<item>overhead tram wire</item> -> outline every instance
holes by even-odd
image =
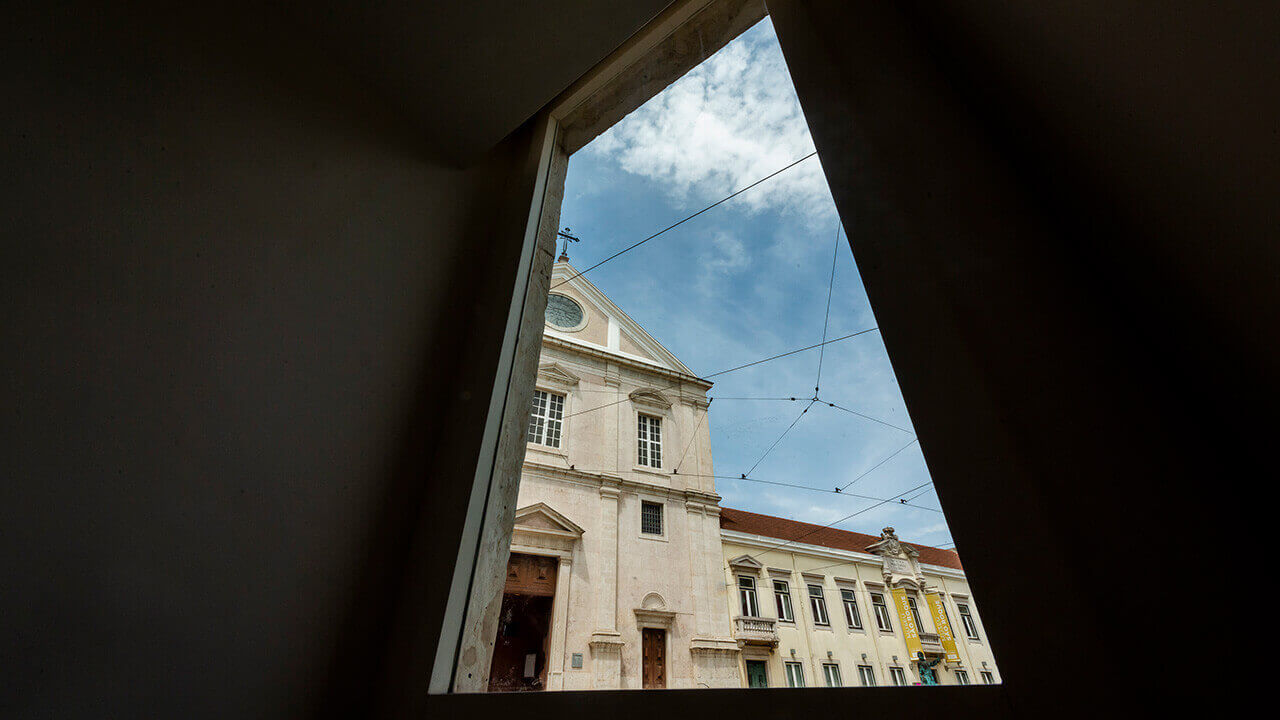
[[[805,485],[753,478],[742,475],[715,475],[680,473],[675,473],[682,477],[710,478],[724,480],[743,481],[799,489],[860,499],[879,501],[883,498],[852,493],[837,492],[833,489],[819,488]],[[908,507],[935,512],[942,513],[941,509],[905,503]]]
[[[822,335],[822,340],[823,346],[820,350],[820,354],[814,390],[814,398],[817,399],[819,395],[819,390],[825,347],[826,335],[828,330],[831,302],[833,294],[834,278],[838,254],[841,225],[838,220],[837,225],[836,238],[830,277],[826,310]]]
[[[840,488],[842,492],[846,489],[865,477],[869,474],[918,441],[918,438],[914,438],[905,445],[899,448],[893,453],[879,462],[871,468],[861,474],[856,478]]]
[[[818,401],[831,407],[863,418],[909,434],[915,436],[914,432],[906,428],[901,427],[888,422],[830,402],[823,400]]]
[[[705,380],[734,372],[802,352],[816,348],[823,344],[830,344],[842,341],[861,335],[878,330],[878,327],[873,327],[830,340],[818,345],[813,345],[783,353],[697,378]],[[617,401],[575,412],[564,416],[566,418],[617,405],[630,400],[630,398],[624,398]],[[675,388],[685,381],[678,381],[659,390],[667,390]]]
[[[754,471],[790,431],[808,411],[817,400],[811,400],[805,408],[778,438],[774,442],[747,472],[744,476]]]
[[[703,410],[698,422],[690,436],[683,451],[672,472],[673,475],[677,474],[691,446],[697,437],[697,433],[709,413],[709,407],[715,398],[708,398],[708,407]]]
[[[705,378],[712,378],[730,373],[735,373],[739,370],[744,370],[752,366],[767,363],[772,360],[777,360],[784,357],[808,350],[813,350],[814,347],[821,347],[836,342],[847,340],[852,337],[857,337],[861,334],[865,334],[878,331],[879,328],[868,328],[863,331],[859,331],[855,333],[846,334],[846,336],[838,337],[833,340],[819,342],[818,345],[812,345],[778,355],[767,357],[763,360],[756,360],[755,363],[750,363],[716,373],[705,375]]]
[[[758,559],[759,555],[791,545],[824,529],[834,529],[834,526],[869,511],[890,503],[909,493],[914,492],[930,484],[931,480],[902,492],[890,498],[885,499],[867,507],[843,517],[829,524],[817,527],[798,537],[749,555],[753,560]]]
[[[804,161],[817,155],[817,151],[815,150],[780,169],[755,181],[693,214],[619,251],[599,262],[559,282],[550,289],[554,289],[602,265],[695,218],[799,164]]]
[[[810,398],[792,397],[736,397],[717,396],[709,399],[722,400],[759,400],[782,401],[790,401],[807,400]]]
[[[909,503],[919,497],[929,492],[934,489],[932,488],[922,491],[922,492],[907,499],[904,504]]]

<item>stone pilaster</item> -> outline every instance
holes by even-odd
[[[707,587],[704,534],[704,504],[686,501],[685,506],[690,567],[691,571],[690,592],[690,608],[693,614],[694,636],[708,635],[712,631],[707,617],[710,609]]]
[[[724,582],[725,565],[726,559],[724,553],[719,524],[720,510],[718,506],[706,506],[703,529],[706,545],[703,560],[707,567],[708,589],[711,604],[709,632],[715,635],[732,636],[732,623],[729,610],[729,591]]]
[[[572,566],[570,558],[561,557],[559,561],[550,627],[551,639],[548,658],[550,666],[548,677],[548,690],[563,690],[563,679],[568,618],[570,582]]]
[[[622,638],[617,629],[618,583],[618,521],[620,494],[617,487],[604,485],[600,488],[601,508],[601,521],[597,552],[597,570],[600,579],[597,588],[597,615],[596,628],[591,637],[593,685],[598,689],[620,688]]]

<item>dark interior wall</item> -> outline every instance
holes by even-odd
[[[309,39],[286,32],[282,19],[236,9],[172,15],[158,9],[43,5],[15,10],[0,44],[5,188],[3,194],[4,452],[0,507],[4,585],[1,712],[9,716],[286,716],[364,708],[384,659],[415,527],[439,532],[418,573],[447,579],[452,570],[532,193],[529,132],[519,131],[465,170],[444,166],[418,127]],[[438,630],[445,597],[416,597],[419,627]]]
[[[1277,237],[1275,104],[1278,91],[1275,9],[1060,3],[856,3],[774,0],[771,14],[934,481],[980,605],[1012,710],[1024,716],[1149,709],[1154,695],[1209,700],[1213,683],[1176,683],[1164,664],[1126,663],[1132,654],[1194,663],[1232,655],[1193,628],[1210,617],[1185,617],[1175,599],[1183,588],[1213,605],[1215,578],[1195,574],[1214,565],[1210,536],[1253,521],[1235,491],[1272,460],[1249,420],[1250,408],[1276,398]]]
[[[528,125],[461,170],[444,129],[425,133],[396,95],[406,78],[369,83],[370,65],[347,60],[376,46],[332,48],[344,16],[313,2],[307,19],[232,4],[173,17],[153,8],[36,2],[10,9],[0,38],[4,376],[0,503],[0,711],[11,717],[367,715],[377,678],[391,678],[391,708],[420,704],[403,673],[433,650],[514,276],[515,248],[531,196]],[[910,697],[888,687],[857,695],[861,714],[943,711],[958,716],[1092,709],[1106,694],[1133,702],[1194,688],[1182,674],[1230,654],[1174,616],[1186,576],[1236,524],[1249,501],[1204,495],[1261,476],[1243,462],[1261,453],[1246,410],[1274,404],[1274,334],[1275,164],[1273,18],[1179,11],[1114,26],[1103,2],[1028,25],[1007,6],[948,5],[938,15],[776,1],[770,8],[928,458],[1009,686],[933,689]],[[718,712],[810,717],[847,711],[848,695],[820,690],[431,698],[426,714],[647,717]],[[647,9],[609,26],[583,19],[590,2],[570,17],[604,49],[623,41]],[[475,12],[476,53],[494,28],[538,36],[530,18],[513,31],[489,5]],[[562,88],[599,59],[595,46],[556,61]],[[1079,92],[1112,77],[1104,97],[1135,98],[1129,107]],[[859,75],[858,67],[904,73],[896,83]],[[505,101],[476,92],[467,112]],[[547,70],[528,54],[511,74]],[[506,106],[498,131],[526,117]],[[1024,42],[1029,32],[1067,44]]]

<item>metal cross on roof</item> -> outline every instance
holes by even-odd
[[[564,239],[561,251],[557,261],[560,262],[567,262],[569,259],[567,253],[569,242],[580,242],[580,239],[570,234],[571,230],[569,227],[565,227],[562,231],[558,231],[557,236]]]

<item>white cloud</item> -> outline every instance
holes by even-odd
[[[664,184],[675,203],[686,207],[719,199],[770,174],[813,151],[813,143],[771,25],[767,19],[697,67],[594,141],[586,151],[614,159],[623,170]],[[751,213],[774,210],[806,218],[810,222],[831,223],[833,208],[820,164],[814,157],[730,201]]]
[[[712,295],[719,289],[721,281],[728,280],[733,275],[749,266],[750,260],[746,245],[743,240],[734,235],[719,231],[711,239],[699,259],[698,289],[705,295]]]

